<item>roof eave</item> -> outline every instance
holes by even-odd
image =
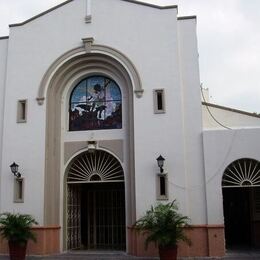
[[[192,15],[194,16],[183,16],[177,17],[177,20],[184,20],[195,19],[196,21],[197,17],[198,16]]]
[[[232,112],[241,114],[253,117],[260,118],[260,115],[237,109],[232,108],[219,105],[206,102],[203,101],[202,104],[203,105],[216,108]]]
[[[1,35],[0,40],[4,40],[9,39],[9,36],[2,36]]]
[[[20,23],[10,24],[9,27],[16,27],[24,25],[48,13],[53,11],[75,0],[68,0],[64,2],[45,11],[35,16],[31,17],[31,18]],[[147,3],[142,2],[134,0],[123,0],[121,1],[129,2],[135,4],[137,4],[149,7],[160,9],[162,10],[167,9],[172,9],[176,8],[178,13],[178,6],[176,5],[161,6]]]
[[[177,5],[173,5],[161,6],[153,4],[143,2],[135,0],[123,0],[121,1],[129,2],[135,4],[141,5],[154,8],[163,10],[164,9],[177,9],[178,12],[178,7]]]
[[[75,0],[68,0],[64,2],[45,11],[35,16],[31,17],[31,18],[20,23],[10,24],[9,27],[15,27],[24,25],[48,13],[53,11],[54,10],[55,10]]]

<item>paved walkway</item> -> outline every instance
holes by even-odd
[[[27,260],[75,260],[86,260],[108,260],[106,259],[123,260],[127,259],[130,260],[157,260],[160,258],[144,257],[136,257],[127,255],[124,253],[117,252],[117,253],[112,252],[110,253],[98,253],[72,252],[73,253],[59,254],[61,255],[51,256],[40,257],[38,256],[33,256],[27,257]],[[232,251],[227,253],[225,257],[184,257],[178,259],[180,260],[260,260],[260,251]],[[10,258],[7,256],[0,256],[0,260],[7,260]]]

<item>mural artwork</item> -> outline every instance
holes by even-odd
[[[122,101],[121,92],[119,87],[116,82],[107,77],[101,76],[91,76],[81,81],[73,90],[70,99],[69,122],[69,131],[93,130],[104,129],[122,129]]]

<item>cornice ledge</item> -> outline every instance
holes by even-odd
[[[9,39],[9,36],[0,36],[0,40],[4,40]]]
[[[169,5],[163,6],[152,4],[139,1],[135,0],[123,0],[121,1],[129,2],[129,3],[141,5],[149,7],[163,10],[166,9],[177,9],[178,12],[178,6],[176,5]]]
[[[192,15],[194,16],[183,16],[177,17],[177,20],[184,20],[195,19],[196,21],[197,17],[198,16]]]

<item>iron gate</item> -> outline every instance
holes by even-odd
[[[97,149],[94,153],[85,152],[76,157],[68,169],[67,184],[67,250],[78,249],[100,249],[125,250],[126,238],[125,213],[125,199],[124,176],[123,169],[119,161],[109,153]]]
[[[81,188],[79,184],[74,184],[72,185],[67,185],[67,249],[79,249],[81,246],[81,191],[80,193]]]
[[[106,185],[102,184],[96,185],[87,189],[86,193],[86,200],[82,203],[86,203],[82,208],[87,209],[82,212],[82,217],[85,217],[85,222],[82,218],[83,226],[83,230],[87,230],[87,234],[85,234],[85,243],[88,249],[100,249],[125,250],[125,222],[124,187],[123,183],[118,183],[116,184],[110,184]]]

